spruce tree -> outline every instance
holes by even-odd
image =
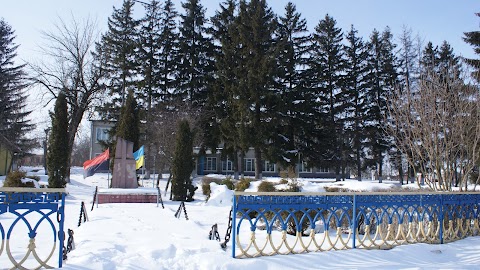
[[[161,9],[160,2],[153,0],[149,3],[145,3],[145,16],[139,21],[138,42],[138,53],[136,54],[138,62],[138,70],[141,79],[138,82],[139,90],[137,96],[137,100],[142,102],[141,106],[148,112],[153,106],[155,102],[155,97],[158,97],[159,87],[157,79],[159,76],[159,60],[161,51],[160,34],[162,29],[161,20]]]
[[[368,108],[366,97],[370,86],[369,81],[370,66],[368,64],[368,60],[369,54],[367,45],[363,42],[362,38],[358,37],[358,33],[352,25],[351,29],[346,36],[347,43],[344,48],[345,55],[345,59],[348,65],[345,65],[345,78],[342,89],[342,95],[344,116],[342,120],[344,123],[343,125],[346,130],[346,137],[348,140],[344,141],[344,159],[350,156],[354,156],[354,161],[350,164],[355,164],[357,177],[361,182],[362,171],[364,167],[365,143],[367,137],[365,124]]]
[[[434,47],[432,42],[428,42],[426,46],[422,52],[422,56],[420,61],[421,67],[421,73],[424,74],[434,71],[432,72],[439,71],[436,68],[438,64],[438,47],[436,46]]]
[[[184,13],[180,15],[181,19],[179,30],[180,34],[179,41],[178,59],[176,77],[175,76],[177,86],[174,93],[175,107],[182,106],[182,110],[191,115],[194,120],[194,129],[198,131],[200,146],[204,148],[201,142],[207,141],[211,136],[210,132],[217,129],[212,129],[212,123],[216,122],[212,98],[212,92],[214,65],[212,53],[213,47],[210,36],[207,33],[205,10],[198,0],[187,0],[181,5],[184,9]]]
[[[206,34],[207,30],[206,25],[205,10],[198,0],[187,0],[181,5],[184,9],[184,13],[180,15],[181,19],[179,30],[180,31],[177,70],[176,74],[177,86],[175,94],[177,100],[185,101],[190,108],[199,109],[205,104],[211,83],[211,78],[213,65],[212,60],[212,46],[209,38]]]
[[[108,20],[108,30],[102,37],[100,42],[96,46],[96,55],[105,60],[105,70],[107,74],[107,79],[106,86],[109,91],[102,104],[97,108],[103,120],[118,120],[120,109],[124,104],[129,90],[137,90],[137,84],[138,62],[137,64],[138,26],[139,22],[133,18],[133,8],[134,2],[130,0],[124,0],[122,7],[118,9],[114,8],[113,14]]]
[[[181,120],[179,123],[175,146],[175,150],[172,167],[172,192],[174,201],[183,201],[187,200],[187,195],[190,195],[190,200],[193,196],[192,191],[192,181],[190,177],[193,170],[195,168],[192,154],[194,135],[187,120]]]
[[[213,103],[213,110],[216,121],[211,123],[209,130],[211,131],[205,144],[207,147],[214,148],[222,142],[223,144],[222,155],[233,162],[234,178],[238,179],[239,174],[238,157],[238,153],[242,151],[241,146],[247,144],[240,141],[237,124],[241,122],[240,115],[235,109],[235,92],[238,86],[237,75],[235,71],[239,64],[238,53],[237,55],[238,45],[233,40],[237,30],[235,23],[237,17],[236,12],[238,5],[237,0],[228,0],[220,4],[219,10],[211,19],[212,26],[209,30],[215,45],[213,53],[215,64],[215,72],[211,98]]]
[[[24,71],[25,64],[17,65],[14,64],[18,46],[14,42],[14,32],[8,24],[2,19],[0,19],[0,134],[23,152],[19,153],[19,157],[36,147],[36,141],[27,137],[27,134],[35,128],[33,124],[27,119],[31,112],[26,107],[26,89],[29,82]]]
[[[178,44],[179,34],[177,30],[177,25],[176,21],[178,17],[178,14],[171,0],[166,0],[160,13],[160,21],[161,28],[158,42],[161,49],[159,53],[158,66],[158,73],[156,79],[160,89],[157,98],[161,103],[171,99],[170,94],[176,86],[175,75],[178,58]]]
[[[480,31],[473,31],[469,32],[464,32],[464,38],[463,36],[464,41],[472,46],[474,50],[475,54],[480,55]],[[480,59],[472,59],[468,58],[467,57],[466,62],[474,68],[474,72],[473,70],[472,75],[479,83],[480,81]],[[479,17],[480,17],[480,13],[476,13],[475,15]]]
[[[132,91],[130,90],[128,93],[125,103],[121,110],[120,118],[116,130],[116,136],[114,137],[119,137],[131,142],[133,142],[133,151],[135,151],[139,148],[140,130],[140,125],[139,108]],[[110,147],[110,167],[113,168],[115,156],[116,142]]]
[[[116,132],[117,137],[120,137],[126,140],[130,141],[134,143],[133,149],[139,149],[139,143],[140,131],[139,126],[140,122],[139,113],[139,107],[137,102],[134,96],[133,91],[129,91],[125,104],[122,108],[120,118]]]
[[[240,1],[239,10],[239,14],[236,21],[237,33],[234,37],[233,41],[238,47],[237,55],[240,60],[235,71],[237,75],[238,85],[235,92],[236,99],[235,104],[235,110],[240,114],[240,120],[238,124],[240,140],[244,142],[248,142],[254,148],[255,162],[255,179],[262,179],[262,152],[266,151],[266,147],[265,142],[271,138],[273,132],[271,118],[274,113],[272,103],[273,105],[274,96],[271,90],[274,86],[277,53],[274,38],[277,22],[274,13],[264,0],[253,0],[249,2]]]
[[[461,69],[460,57],[455,55],[453,49],[447,41],[443,41],[438,51],[438,72],[443,75],[446,76],[446,75],[450,76],[450,79],[457,79],[460,75],[462,67]]]
[[[70,154],[69,149],[66,145],[68,145],[68,108],[66,98],[64,92],[60,92],[56,100],[53,114],[51,114],[52,122],[52,126],[48,143],[47,161],[48,175],[48,183],[50,188],[61,188],[65,187],[68,173],[68,158]]]
[[[378,169],[378,173],[379,181],[382,181],[384,158],[391,147],[391,140],[386,131],[389,124],[387,120],[388,118],[389,104],[388,99],[397,84],[398,78],[397,68],[398,64],[395,54],[395,49],[396,45],[393,42],[393,37],[388,26],[381,34],[376,29],[371,33],[369,44],[369,66],[370,70],[368,91],[366,98],[368,105],[366,119],[366,127],[368,136],[367,145],[370,158],[366,159],[366,165],[371,166]]]
[[[139,91],[136,98],[141,102],[140,106],[143,110],[145,120],[144,125],[145,134],[144,141],[146,157],[144,167],[146,171],[145,179],[150,178],[150,169],[153,158],[150,156],[152,148],[153,129],[148,127],[152,126],[153,118],[152,112],[160,92],[159,81],[160,73],[159,66],[160,54],[162,50],[160,36],[162,28],[161,13],[161,9],[160,2],[153,0],[149,3],[144,3],[145,9],[145,15],[140,21],[138,52],[138,65],[140,77],[138,84]]]
[[[288,167],[294,169],[305,146],[306,138],[312,125],[309,118],[312,106],[307,103],[310,99],[306,90],[305,70],[310,42],[310,36],[307,29],[307,22],[296,9],[296,7],[293,3],[289,2],[285,7],[284,15],[279,17],[278,22],[278,27],[276,31],[276,37],[278,55],[277,62],[274,106],[273,111],[277,112],[273,116],[272,122],[276,123],[274,127],[275,130],[269,144],[268,159],[273,162],[279,163],[284,167]]]
[[[308,66],[308,72],[309,86],[312,92],[315,111],[314,116],[316,120],[315,125],[317,127],[312,144],[310,150],[307,154],[317,167],[335,167],[336,179],[340,181],[340,171],[342,164],[342,144],[344,139],[342,123],[339,120],[343,112],[339,106],[341,101],[340,90],[343,79],[344,61],[342,46],[343,35],[341,29],[336,26],[336,22],[332,17],[327,14],[317,25],[313,34],[313,41],[310,60]]]

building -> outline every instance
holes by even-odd
[[[90,150],[89,159],[92,159],[104,152],[104,149],[100,141],[108,141],[110,138],[109,130],[114,126],[114,122],[108,121],[94,120],[90,120],[91,124],[90,145]],[[109,172],[109,167],[107,163],[106,166],[102,166],[102,167],[97,169],[97,172]]]
[[[100,142],[103,141],[107,141],[110,139],[109,130],[114,126],[114,122],[105,121],[97,120],[90,120],[91,124],[90,145],[90,154],[89,158],[92,159],[97,156],[104,152],[104,149]]]
[[[195,168],[194,172],[198,175],[217,174],[230,175],[234,174],[233,167],[233,161],[222,158],[221,152],[222,148],[218,148],[216,152],[212,153],[209,149],[204,154],[200,154],[200,148],[196,147],[193,150],[195,158]],[[99,141],[110,139],[108,131],[114,126],[114,122],[108,122],[97,120],[91,120],[91,133],[90,156],[90,160],[103,152],[103,148]],[[299,177],[310,178],[335,178],[335,172],[328,168],[309,168],[305,162],[299,161],[296,169]],[[243,161],[244,175],[247,176],[255,176],[255,160],[253,148],[245,154]],[[262,175],[267,177],[270,176],[279,176],[282,170],[286,170],[278,165],[265,160],[263,163],[263,168]],[[350,178],[348,172],[345,178]],[[145,153],[145,155],[149,155],[149,153]],[[242,164],[239,164],[240,169]]]
[[[205,154],[200,154],[200,150],[197,146],[194,150],[194,155],[196,156],[195,171],[197,175],[217,174],[230,175],[234,174],[233,165],[233,161],[228,159],[222,158],[221,152],[221,148],[217,149],[216,154],[209,150],[205,151]],[[335,172],[327,168],[314,168],[308,167],[306,163],[299,161],[295,169],[298,173],[298,176],[304,178],[336,178]],[[253,147],[245,155],[242,161],[238,161],[243,163],[244,175],[253,177],[255,174],[255,160]],[[282,171],[287,169],[264,159],[263,163],[262,176],[267,177],[272,176],[274,177],[279,176]],[[350,178],[349,173],[344,178]],[[242,164],[239,164],[240,169]]]
[[[19,153],[21,152],[21,150],[2,135],[0,133],[0,175],[6,175],[10,172],[11,168],[15,167],[15,161],[14,157]]]

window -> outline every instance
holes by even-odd
[[[255,159],[253,158],[245,158],[244,161],[245,161],[244,166],[245,172],[254,172],[255,170]]]
[[[217,170],[217,166],[216,161],[217,163],[217,158],[215,157],[207,157],[206,160],[204,170],[207,171],[215,171]]]
[[[108,135],[109,128],[101,127],[97,127],[96,130],[96,141],[107,141],[109,138],[109,133]]]
[[[329,168],[325,167],[320,167],[318,170],[318,172],[324,173],[328,173],[329,172]]]
[[[312,173],[312,168],[310,167],[308,167],[307,163],[303,161],[301,164],[300,172],[305,173]]]
[[[227,159],[227,160],[222,161],[222,171],[226,172],[229,171],[233,171],[233,162],[231,160]]]
[[[263,170],[265,172],[274,172],[277,170],[275,170],[276,168],[275,163],[270,163],[269,161],[265,161],[263,165],[264,165]]]

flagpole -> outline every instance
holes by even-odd
[[[110,187],[109,183],[110,179],[110,165],[108,170],[107,177],[107,188],[109,188]]]

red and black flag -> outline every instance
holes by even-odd
[[[93,159],[85,161],[83,164],[84,172],[84,178],[91,176],[97,172],[102,171],[108,171],[109,161],[109,149],[108,149],[104,151],[104,152]]]

